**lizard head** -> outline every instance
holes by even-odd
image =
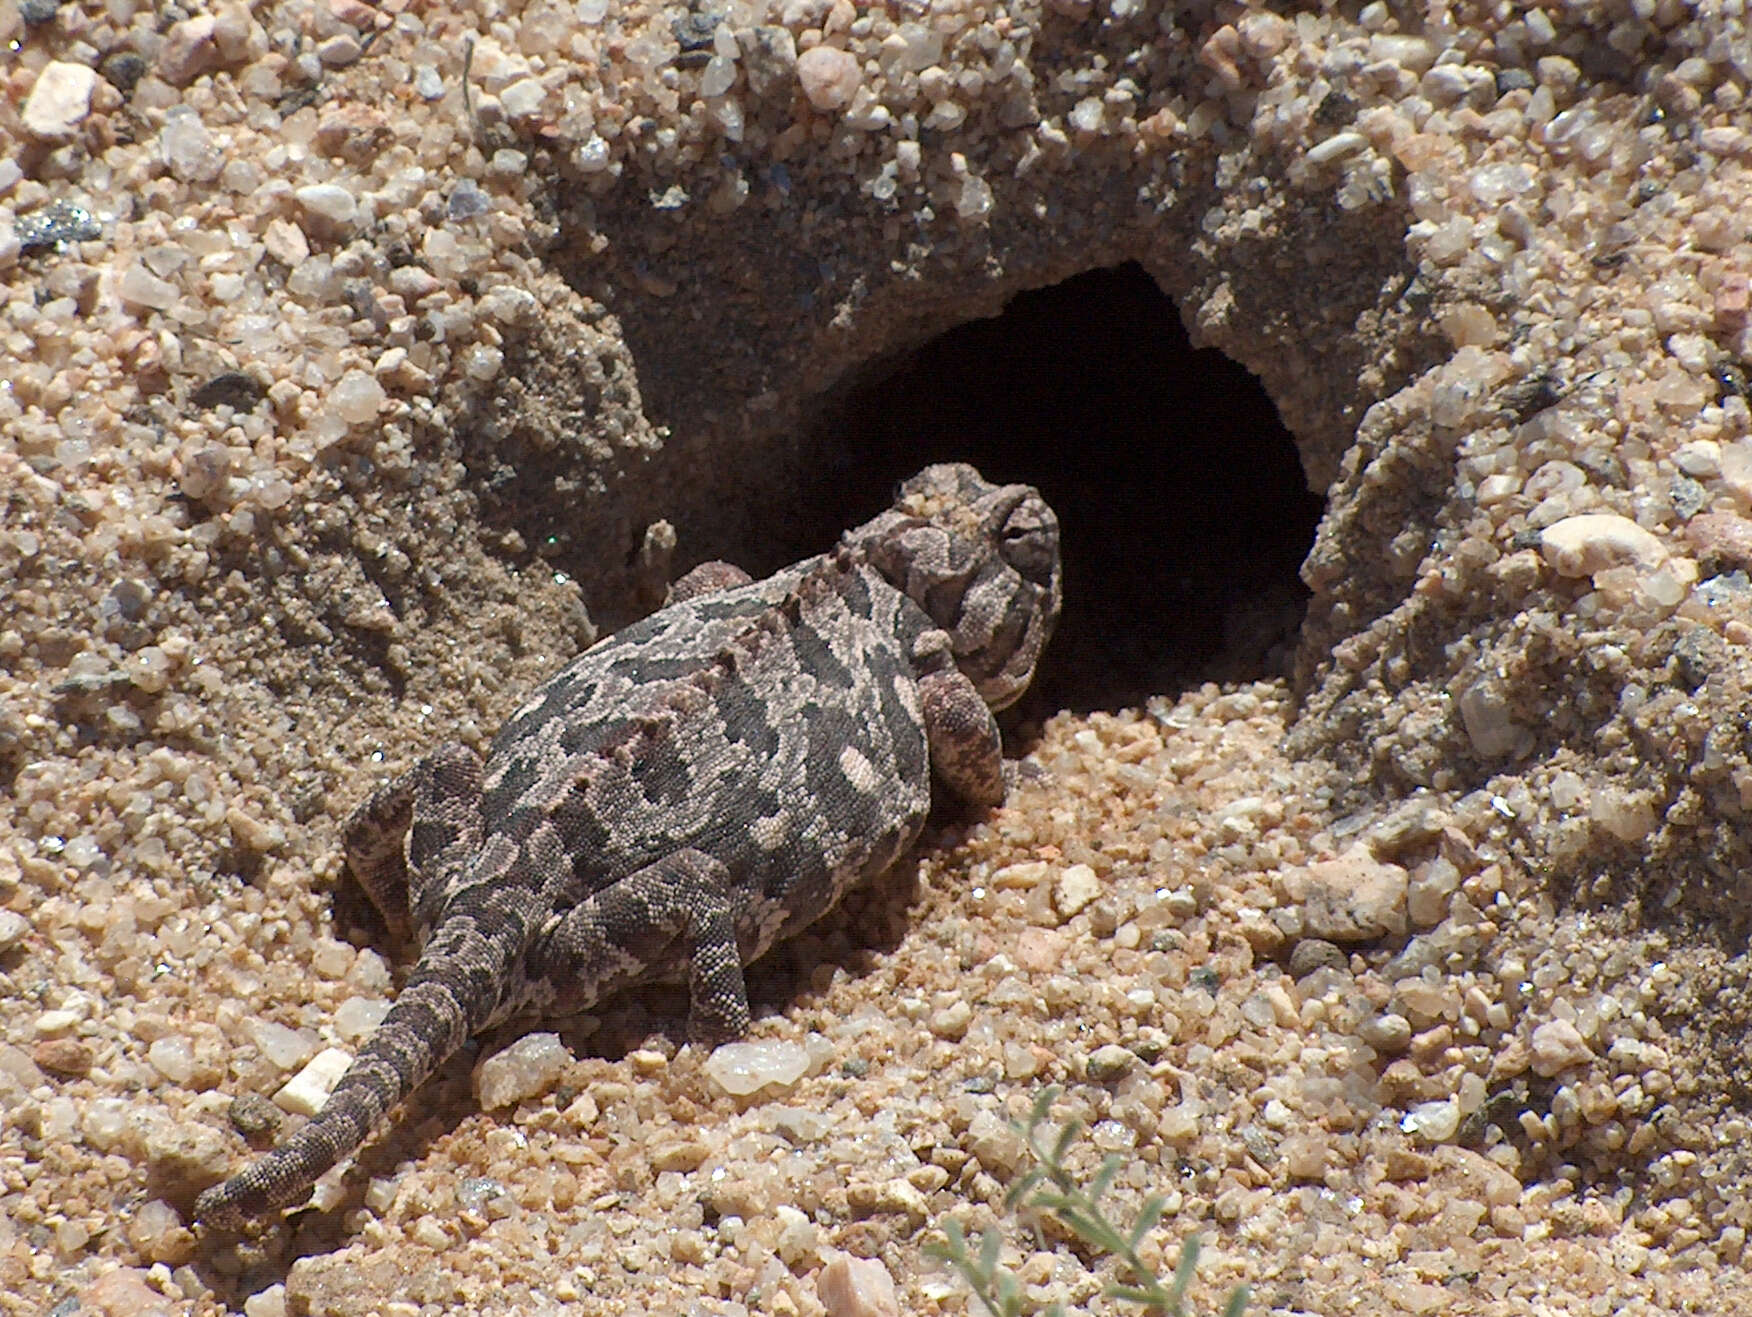
[[[855,533],[877,570],[916,603],[949,635],[956,663],[992,710],[1011,705],[1025,690],[1057,620],[1061,598],[1058,518],[1030,485],[991,485],[973,466],[956,463],[929,466],[899,487],[894,507]]]

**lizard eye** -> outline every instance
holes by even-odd
[[[1006,563],[1028,580],[1044,585],[1050,581],[1058,562],[1058,533],[1056,520],[1043,505],[1030,501],[1020,505],[1008,516],[999,536],[999,553]]]

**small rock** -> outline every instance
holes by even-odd
[[[14,220],[14,232],[21,250],[26,252],[67,242],[92,240],[102,235],[102,226],[89,210],[79,204],[63,200],[54,202]]]
[[[553,1087],[570,1066],[573,1059],[555,1032],[527,1034],[505,1049],[483,1060],[476,1069],[475,1084],[477,1097],[483,1108],[491,1110],[517,1103],[542,1093]]]
[[[271,1285],[249,1296],[243,1303],[243,1311],[246,1317],[286,1317],[288,1310],[284,1283]]]
[[[830,1317],[899,1317],[899,1304],[893,1281],[881,1261],[861,1258],[835,1251],[821,1270],[816,1281],[817,1297]]]
[[[320,1111],[352,1060],[349,1054],[337,1048],[327,1048],[318,1054],[274,1095],[273,1102],[283,1110],[311,1117]]]
[[[167,310],[176,305],[181,293],[176,285],[151,273],[140,261],[136,260],[125,269],[118,283],[118,290],[124,304],[155,310]]]
[[[248,1022],[247,1029],[258,1050],[267,1061],[280,1071],[289,1072],[303,1065],[317,1051],[318,1041],[315,1035],[306,1030],[297,1030],[269,1020],[255,1019]]]
[[[1019,1168],[1029,1155],[1023,1135],[1012,1125],[989,1110],[980,1110],[973,1117],[964,1136],[964,1145],[986,1170],[1002,1178],[1007,1178]]]
[[[371,374],[363,370],[355,369],[344,373],[330,391],[328,401],[333,410],[349,425],[364,425],[376,420],[380,410],[387,400],[387,393]]]
[[[956,1041],[965,1035],[973,1017],[972,1006],[964,998],[931,1015],[928,1026],[934,1036]]]
[[[142,1149],[153,1194],[174,1201],[191,1199],[202,1190],[223,1178],[231,1164],[231,1151],[226,1137],[217,1129],[203,1123],[160,1121],[150,1126],[144,1135]]]
[[[506,114],[514,120],[531,119],[541,112],[546,95],[546,89],[538,78],[526,77],[510,84],[500,94],[500,101]]]
[[[1407,871],[1400,866],[1375,859],[1365,848],[1357,847],[1339,858],[1283,870],[1282,881],[1287,895],[1301,906],[1306,929],[1313,936],[1340,943],[1369,941],[1388,936],[1401,936],[1406,930]]]
[[[1531,1039],[1531,1067],[1540,1077],[1551,1078],[1572,1066],[1589,1064],[1594,1058],[1594,1053],[1575,1025],[1566,1020],[1558,1019],[1545,1022],[1534,1029]]]
[[[1330,1143],[1323,1133],[1294,1134],[1283,1141],[1279,1150],[1289,1175],[1297,1179],[1311,1180],[1323,1178],[1331,1157]]]
[[[89,112],[92,94],[98,81],[97,71],[85,65],[55,61],[47,64],[38,75],[21,113],[21,122],[26,132],[43,141],[64,142],[71,139]]]
[[[787,91],[797,64],[797,54],[793,34],[784,26],[770,25],[756,27],[740,34],[741,65],[750,91],[758,99]]]
[[[1456,1186],[1455,1196],[1494,1207],[1511,1206],[1519,1203],[1522,1195],[1522,1184],[1514,1174],[1474,1150],[1455,1146],[1436,1149],[1434,1155],[1441,1178]]]
[[[211,410],[225,404],[240,414],[254,409],[265,396],[265,388],[253,376],[237,371],[228,371],[212,377],[196,389],[190,397],[190,402],[199,409]]]
[[[351,230],[357,215],[357,203],[353,193],[346,188],[334,183],[321,183],[302,186],[294,190],[293,196],[309,223],[321,229],[340,231]]]
[[[1098,1048],[1089,1056],[1086,1067],[1087,1076],[1092,1082],[1105,1083],[1119,1078],[1131,1070],[1138,1060],[1130,1050],[1117,1044],[1107,1044]]]
[[[180,1035],[167,1035],[154,1041],[147,1050],[147,1060],[164,1078],[175,1084],[186,1085],[193,1076],[195,1064],[194,1054],[188,1038]]]
[[[698,1169],[710,1155],[710,1147],[700,1140],[680,1140],[659,1144],[650,1152],[649,1161],[652,1168],[658,1171],[675,1171],[685,1173]]]
[[[777,1204],[773,1213],[782,1228],[774,1249],[781,1260],[795,1271],[803,1270],[816,1259],[819,1244],[820,1230],[807,1215],[789,1204]]]
[[[335,1009],[331,1022],[337,1035],[345,1042],[361,1043],[380,1025],[392,1005],[387,999],[354,996],[346,999]]]
[[[843,109],[849,104],[861,84],[862,72],[857,58],[849,52],[826,46],[817,46],[799,56],[796,62],[796,73],[804,94],[815,109],[829,112]]]
[[[1332,942],[1317,938],[1304,938],[1296,943],[1291,952],[1289,963],[1289,971],[1292,978],[1298,980],[1321,968],[1349,970],[1349,955]]]
[[[282,1120],[280,1109],[258,1093],[243,1093],[234,1099],[229,1107],[228,1118],[234,1129],[249,1139],[256,1139],[277,1129]]]
[[[825,1136],[831,1126],[827,1118],[819,1113],[802,1108],[779,1106],[767,1108],[766,1121],[769,1128],[794,1145],[803,1146],[817,1141]]]
[[[1560,575],[1573,578],[1587,576],[1608,568],[1624,565],[1656,567],[1669,555],[1660,539],[1628,518],[1611,513],[1590,513],[1565,518],[1548,527],[1540,534],[1540,551],[1546,562]]]
[[[1059,874],[1054,886],[1053,895],[1054,905],[1061,918],[1068,919],[1087,907],[1101,895],[1102,885],[1098,877],[1089,865],[1080,863],[1069,866]]]
[[[84,1287],[78,1294],[78,1311],[98,1314],[102,1317],[142,1317],[146,1314],[169,1311],[164,1296],[149,1283],[148,1271],[140,1268],[123,1267],[108,1272]]]
[[[125,96],[131,93],[147,69],[146,60],[134,50],[116,50],[105,56],[99,63],[98,72]]]
[[[705,1073],[725,1091],[736,1096],[746,1096],[768,1087],[788,1090],[809,1071],[808,1052],[796,1043],[771,1041],[723,1044],[713,1051],[704,1064]]]
[[[160,136],[160,155],[174,177],[184,181],[209,182],[219,177],[224,161],[196,110],[186,105],[176,105],[167,110]]]
[[[219,52],[214,38],[217,21],[213,14],[203,14],[174,24],[168,32],[158,57],[159,75],[174,86],[183,87],[216,66],[219,61]]]
[[[94,1061],[93,1053],[88,1045],[73,1039],[58,1038],[43,1040],[34,1045],[31,1052],[32,1060],[44,1071],[67,1078],[84,1077],[90,1070]]]
[[[1358,1026],[1357,1033],[1359,1038],[1380,1053],[1397,1054],[1407,1050],[1413,1035],[1412,1025],[1405,1016],[1395,1013],[1383,1013],[1366,1019]]]
[[[917,1188],[904,1179],[893,1179],[879,1183],[856,1183],[847,1187],[847,1204],[855,1216],[896,1215],[907,1217],[916,1226],[922,1226],[929,1217],[929,1209],[923,1196]]]
[[[1432,1143],[1446,1143],[1457,1135],[1462,1120],[1458,1101],[1451,1098],[1417,1105],[1408,1110],[1400,1124],[1404,1132],[1419,1136]]]
[[[0,909],[0,953],[8,951],[20,943],[30,931],[31,926],[25,917],[13,911]]]
[[[324,39],[318,46],[316,53],[322,64],[331,68],[343,68],[357,62],[364,51],[360,41],[353,33],[341,32]]]
[[[1752,520],[1730,512],[1709,512],[1694,517],[1686,524],[1685,533],[1699,558],[1737,567],[1752,565]]]

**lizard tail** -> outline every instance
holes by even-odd
[[[340,1081],[319,1113],[288,1141],[231,1178],[201,1194],[195,1205],[195,1217],[210,1226],[235,1230],[245,1222],[299,1202],[322,1174],[358,1149],[387,1112],[464,1043],[476,1026],[465,986],[435,965],[427,972],[423,963]]]

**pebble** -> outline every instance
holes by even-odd
[[[281,1111],[268,1099],[257,1093],[242,1093],[233,1099],[228,1110],[228,1118],[234,1129],[248,1138],[254,1139],[278,1128],[282,1121]]]
[[[27,133],[45,142],[64,142],[71,139],[90,111],[92,95],[99,79],[95,70],[85,65],[54,61],[45,65],[38,75],[21,113],[21,123]]]
[[[1434,1151],[1439,1174],[1444,1180],[1452,1182],[1463,1197],[1495,1207],[1512,1206],[1521,1200],[1523,1189],[1521,1182],[1515,1175],[1487,1157],[1471,1149],[1457,1146],[1445,1146]]]
[[[20,249],[25,252],[69,242],[92,240],[102,235],[102,226],[93,214],[83,206],[71,201],[59,200],[15,219],[13,223],[14,233]]]
[[[532,118],[541,112],[546,94],[545,88],[538,78],[526,77],[510,84],[500,94],[500,102],[506,114],[514,120]]]
[[[1103,885],[1091,866],[1079,863],[1067,867],[1059,873],[1053,889],[1054,906],[1061,918],[1069,919],[1090,905],[1102,894]]]
[[[1433,1143],[1447,1143],[1458,1134],[1462,1115],[1459,1104],[1454,1098],[1416,1104],[1408,1110],[1401,1122],[1401,1129]]]
[[[164,1078],[175,1084],[186,1085],[193,1076],[195,1065],[193,1050],[188,1039],[181,1035],[172,1034],[159,1038],[150,1044],[147,1050],[147,1060]]]
[[[167,1317],[173,1310],[173,1306],[149,1281],[149,1274],[144,1268],[124,1267],[107,1272],[78,1291],[78,1311],[99,1314],[104,1317]]]
[[[276,1283],[254,1293],[244,1300],[243,1306],[244,1317],[286,1317],[289,1311],[286,1299],[286,1291],[284,1283]]]
[[[1588,576],[1609,568],[1624,565],[1655,567],[1667,559],[1667,550],[1660,539],[1628,518],[1612,513],[1588,513],[1565,518],[1545,528],[1540,537],[1540,552],[1547,563],[1560,575],[1573,578]]]
[[[337,230],[349,230],[357,217],[358,205],[353,193],[346,188],[334,183],[318,183],[295,188],[293,196],[307,218]]]
[[[133,50],[119,49],[105,55],[97,67],[100,74],[121,92],[124,96],[132,92],[148,67],[143,57]]]
[[[789,92],[798,62],[795,40],[789,29],[783,26],[770,25],[756,27],[743,33],[739,39],[742,66],[749,90],[756,97],[762,99]]]
[[[155,275],[140,262],[136,261],[125,269],[118,283],[118,291],[124,303],[152,310],[167,310],[176,305],[181,293],[177,285]]]
[[[1107,1044],[1098,1048],[1089,1056],[1086,1067],[1087,1076],[1092,1082],[1105,1083],[1119,1078],[1134,1068],[1139,1058],[1127,1048],[1117,1044]]]
[[[1300,905],[1307,933],[1337,943],[1372,941],[1383,937],[1404,935],[1407,925],[1406,903],[1408,872],[1399,866],[1377,860],[1361,847],[1335,859],[1284,869],[1279,878],[1287,897]]]
[[[805,96],[813,107],[822,111],[839,111],[849,105],[861,85],[862,73],[858,60],[850,52],[826,46],[816,46],[796,59],[796,74]]]
[[[336,415],[351,426],[364,426],[376,420],[388,397],[384,387],[367,371],[356,369],[347,372],[336,382],[329,394],[329,405]]]
[[[805,1048],[795,1043],[779,1040],[768,1041],[727,1043],[716,1048],[705,1061],[704,1070],[708,1077],[726,1092],[736,1096],[747,1096],[766,1088],[788,1090],[809,1071],[809,1055]]]
[[[317,1050],[318,1040],[309,1030],[296,1030],[272,1021],[257,1019],[247,1025],[250,1036],[265,1059],[278,1070],[290,1071],[304,1064]]]
[[[973,1017],[972,1005],[963,998],[934,1013],[930,1018],[928,1027],[935,1036],[950,1040],[958,1040],[965,1035]]]
[[[158,74],[173,86],[185,86],[217,65],[219,61],[219,51],[214,39],[217,21],[213,14],[202,14],[173,24],[166,35],[158,57]]]
[[[1541,1077],[1553,1078],[1571,1067],[1588,1064],[1594,1060],[1594,1053],[1576,1026],[1568,1020],[1556,1019],[1541,1024],[1534,1029],[1530,1040],[1532,1069]]]
[[[832,1252],[816,1279],[817,1297],[829,1317],[899,1317],[900,1307],[893,1280],[880,1260],[858,1258],[848,1253]]]
[[[392,1004],[388,999],[353,996],[344,1000],[335,1010],[331,1022],[336,1034],[345,1042],[356,1044],[363,1042],[377,1027],[388,1013]]]
[[[1349,970],[1349,954],[1332,942],[1318,938],[1305,938],[1298,941],[1291,951],[1288,966],[1291,978],[1299,980],[1321,968]]]
[[[556,1084],[574,1061],[556,1032],[542,1032],[524,1035],[509,1046],[483,1060],[475,1071],[475,1091],[481,1106],[488,1111],[509,1106],[546,1092]]]
[[[273,1102],[283,1110],[293,1114],[312,1116],[319,1112],[352,1061],[350,1054],[338,1048],[327,1048],[320,1052],[305,1065],[303,1069],[274,1094]]]
[[[224,161],[197,111],[189,106],[177,105],[166,111],[160,138],[161,157],[174,176],[186,182],[209,182],[219,177]]]
[[[17,912],[0,908],[0,953],[8,951],[22,942],[31,929],[29,921]]]
[[[1752,565],[1752,520],[1731,512],[1709,512],[1693,517],[1685,526],[1686,537],[1700,560],[1711,560],[1737,567]]]
[[[325,39],[318,45],[316,53],[322,64],[330,68],[345,68],[357,62],[364,51],[359,38],[350,32],[339,32]]]
[[[1368,1017],[1357,1028],[1358,1037],[1378,1051],[1387,1054],[1403,1053],[1410,1044],[1413,1034],[1412,1026],[1406,1016],[1389,1012]]]
[[[68,1078],[82,1077],[90,1072],[95,1057],[89,1046],[75,1039],[54,1038],[38,1041],[31,1050],[32,1061],[46,1072]]]

